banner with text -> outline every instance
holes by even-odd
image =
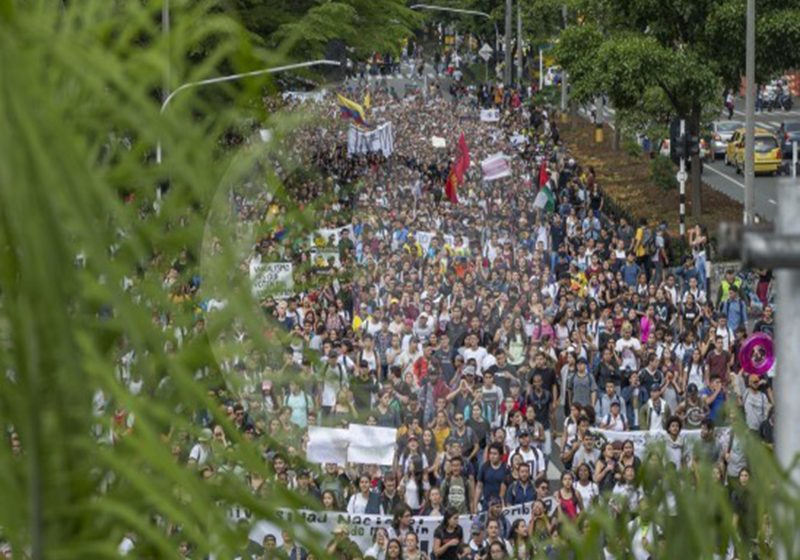
[[[382,152],[384,156],[388,157],[393,153],[394,147],[394,131],[391,121],[378,126],[375,130],[369,131],[365,131],[358,129],[354,126],[350,126],[348,133],[348,154],[351,156],[365,154],[373,152]]]
[[[311,533],[308,537],[316,540],[324,546],[331,540],[332,531],[339,525],[346,525],[350,531],[350,538],[365,552],[373,543],[373,537],[378,528],[390,528],[392,523],[392,515],[349,514],[344,512],[318,512],[306,510],[291,511],[282,509],[278,513],[284,521],[299,531],[306,526]],[[412,525],[413,531],[418,535],[421,550],[428,553],[432,550],[434,533],[442,519],[438,517],[414,516]],[[259,521],[254,524],[249,535],[250,540],[262,545],[264,537],[270,535],[275,537],[279,547],[282,543],[281,531],[275,524],[265,521]],[[531,520],[531,503],[503,508],[503,514],[511,526],[517,519]],[[471,527],[474,521],[479,520],[485,524],[485,513],[459,516],[459,523],[463,530],[465,541],[470,538]],[[300,537],[302,533],[294,533]]]
[[[263,263],[258,259],[252,259],[249,269],[252,288],[252,292],[255,297],[261,297],[268,295],[277,298],[287,298],[293,295],[294,282],[293,279],[293,264],[289,262],[269,263]]]

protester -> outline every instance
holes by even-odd
[[[318,102],[287,102],[289,112],[317,111],[320,120],[291,134],[287,157],[319,174],[293,172],[276,160],[280,177],[304,206],[314,210],[315,232],[295,240],[287,209],[263,189],[233,188],[232,213],[243,223],[263,232],[242,264],[243,272],[265,262],[292,262],[296,282],[291,294],[261,297],[261,309],[273,321],[265,332],[286,350],[266,357],[249,350],[218,365],[235,383],[213,392],[238,434],[227,433],[208,411],[197,411],[195,439],[174,441],[181,462],[214,473],[225,464],[226,448],[243,436],[258,443],[273,472],[253,489],[281,484],[318,500],[325,512],[394,516],[391,530],[376,536],[368,557],[452,560],[470,555],[528,558],[541,541],[559,535],[558,524],[575,522],[585,510],[609,497],[635,511],[642,497],[639,478],[645,436],[667,442],[669,459],[677,468],[689,467],[696,440],[704,457],[726,460],[724,473],[734,481],[748,465],[739,439],[731,437],[721,447],[713,429],[726,422],[725,402],[741,404],[748,428],[772,439],[770,382],[735,372],[736,350],[753,329],[743,282],[727,274],[714,303],[707,284],[708,238],[693,228],[687,259],[667,257],[666,227],[612,213],[599,175],[576,160],[544,108],[505,88],[485,86],[472,98],[447,99],[436,89],[398,99],[377,87],[370,90],[369,129],[391,121],[394,131],[393,145],[357,154],[348,153],[348,122],[330,118],[338,110],[329,96]],[[386,465],[309,459],[310,428],[347,428],[355,424],[389,430],[396,435],[393,459]],[[197,303],[205,322],[212,296],[192,287],[189,268],[176,263],[165,275],[165,287]],[[334,558],[360,557],[347,527],[338,525],[327,548]],[[430,548],[413,532],[413,516],[441,517]],[[459,515],[483,514],[486,521],[465,549]],[[530,524],[505,519],[503,507],[533,503]],[[137,379],[135,362],[122,347],[119,360],[127,379]],[[757,332],[774,334],[774,309],[766,307]],[[368,91],[351,81],[341,94],[360,100]],[[473,102],[501,107],[498,118],[483,116]],[[184,333],[185,342],[205,331],[200,320]],[[99,428],[105,441],[125,433],[118,422],[114,431]],[[170,338],[176,327],[159,318]],[[768,285],[758,295],[768,301]]]

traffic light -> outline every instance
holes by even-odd
[[[688,134],[684,136],[684,148],[687,158],[692,156],[699,155],[700,150],[699,143],[699,136],[695,134]]]
[[[675,138],[674,145],[671,142],[671,150],[673,154],[673,159],[677,161],[679,159],[688,157],[687,146],[686,141],[688,136],[684,134],[679,136]]]

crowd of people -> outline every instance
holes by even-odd
[[[325,268],[325,279],[286,298],[266,298],[260,305],[287,342],[282,356],[226,364],[229,375],[246,380],[215,392],[236,430],[259,444],[273,476],[266,480],[244,474],[256,495],[267,495],[273,485],[284,485],[324,511],[393,516],[391,526],[374,531],[374,547],[362,551],[348,538],[348,526],[337,527],[327,551],[337,559],[527,559],[556,550],[565,524],[578,523],[595,504],[610,504],[610,512],[632,519],[647,500],[640,474],[647,457],[639,433],[657,434],[663,444],[660,469],[695,469],[701,458],[712,464],[719,484],[728,486],[741,533],[757,540],[762,528],[748,507],[747,488],[750,472],[742,438],[719,430],[739,411],[751,432],[772,444],[772,370],[764,376],[747,375],[737,352],[751,332],[774,333],[770,273],[760,271],[758,289],[751,295],[736,270],[727,270],[715,294],[710,291],[708,235],[700,228],[690,231],[688,254],[681,255],[665,223],[635,222],[607,211],[601,176],[572,157],[549,110],[487,86],[473,99],[450,100],[440,88],[400,99],[372,90],[370,124],[391,119],[395,130],[394,153],[350,157],[346,148],[346,122],[329,119],[298,132],[298,158],[322,173],[285,177],[303,204],[328,196],[316,215],[319,228],[340,228],[335,260],[315,269],[313,236],[295,239],[282,228],[259,240],[253,249],[262,260],[288,260],[312,267],[303,273],[306,281]],[[397,429],[396,453],[392,465],[310,464],[305,460],[309,426],[347,426],[350,422]],[[197,414],[199,437],[173,442],[175,456],[209,480],[231,471],[230,433],[209,414]],[[306,560],[310,554],[288,534],[264,536],[249,555]],[[454,204],[443,194],[459,136],[463,132],[472,162]],[[243,221],[261,221],[277,203],[263,192],[239,191],[231,201]],[[164,286],[208,309],[208,295],[177,266],[171,268]],[[647,559],[658,543],[644,523],[634,526],[630,555]],[[486,182],[479,162],[500,151],[507,156],[511,175]],[[423,550],[413,528],[416,515],[441,518],[429,550]],[[510,523],[503,515],[503,506],[530,504],[531,519]],[[121,377],[135,385],[135,364],[129,351],[120,351]],[[481,121],[478,105],[501,107],[500,121]],[[320,100],[323,112],[336,113],[334,98]],[[465,515],[475,515],[467,535],[458,520]],[[446,147],[435,147],[431,137],[446,138]],[[302,110],[304,103],[290,104],[287,110]],[[754,323],[751,308],[763,309]],[[547,189],[553,199],[536,197]]]

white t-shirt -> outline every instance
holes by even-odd
[[[622,359],[621,369],[629,369],[632,371],[638,371],[639,367],[637,354],[641,351],[641,344],[639,340],[633,336],[628,339],[620,338],[615,345],[615,349]]]
[[[580,482],[576,482],[573,487],[577,493],[581,497],[584,508],[588,508],[596,499],[599,495],[599,489],[596,483],[590,480],[586,486],[583,486]]]
[[[192,448],[189,455],[189,459],[195,461],[197,465],[204,465],[208,460],[210,454],[208,448],[200,443],[196,443]]]

